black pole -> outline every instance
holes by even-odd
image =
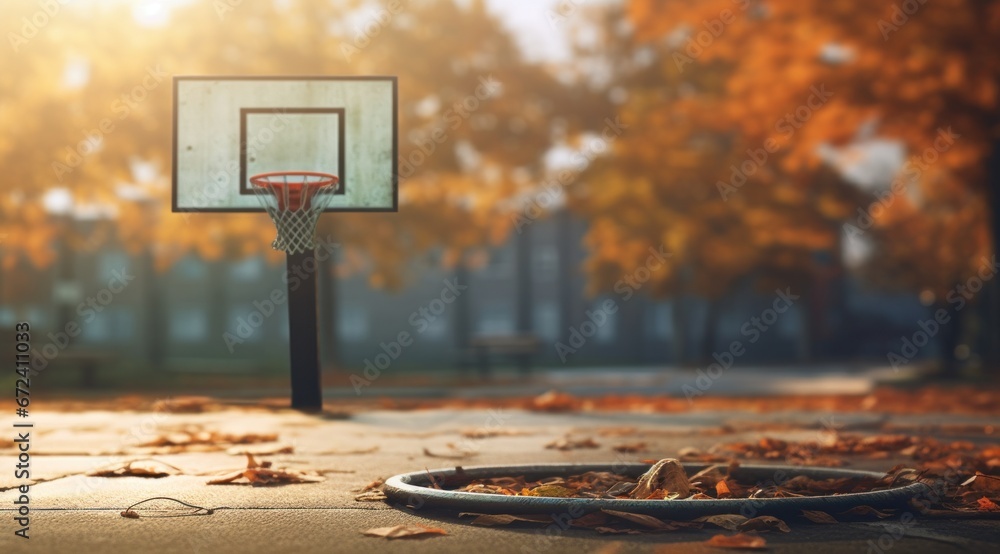
[[[317,272],[315,252],[311,250],[306,252],[287,255],[288,289],[292,402],[292,408],[305,411],[320,411],[322,407],[317,317]]]

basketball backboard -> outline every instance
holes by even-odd
[[[326,211],[397,211],[397,83],[395,77],[273,77],[179,76],[174,79],[173,212],[262,212],[262,207],[250,187],[249,178],[257,174],[280,171],[307,171],[331,173],[339,177],[339,185]]]

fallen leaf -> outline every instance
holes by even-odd
[[[962,483],[961,486],[968,487],[970,490],[991,493],[1000,493],[1000,477],[986,475],[978,471],[974,476]]]
[[[553,520],[551,515],[526,515],[494,514],[460,513],[459,517],[472,516],[477,516],[471,523],[472,525],[489,526],[501,526],[508,525],[515,522],[524,522],[550,524]]]
[[[579,527],[590,528],[592,529],[596,527],[606,526],[608,519],[608,515],[602,512],[593,512],[572,520],[571,525]]]
[[[557,412],[569,411],[574,409],[579,404],[578,400],[571,395],[553,390],[551,390],[536,397],[532,400],[530,405],[531,409],[538,411]]]
[[[721,480],[717,482],[715,487],[718,498],[727,498],[732,496],[732,493],[727,484],[725,480]]]
[[[400,525],[389,527],[374,528],[361,532],[367,536],[372,536],[389,539],[412,538],[445,535],[449,534],[445,530],[417,524],[412,524],[408,525]]]
[[[748,518],[744,516],[736,514],[720,514],[718,515],[703,516],[694,520],[696,522],[710,523],[726,530],[734,531],[738,529],[740,525],[748,521]]]
[[[705,542],[706,545],[720,548],[743,549],[753,549],[757,550],[766,549],[766,542],[764,538],[758,536],[739,533],[735,535],[725,535],[721,534],[713,536],[709,540]]]
[[[294,446],[277,443],[275,444],[266,444],[250,446],[239,445],[229,448],[226,452],[231,455],[241,455],[245,454],[262,455],[294,454]]]
[[[615,529],[615,528],[600,526],[602,527],[595,527],[594,530],[601,534],[606,534],[621,535],[625,534],[632,535],[640,535],[643,533],[641,531],[634,529]]]
[[[360,489],[355,491],[361,493],[370,491],[381,488],[384,484],[384,478],[378,477]]]
[[[450,459],[454,459],[458,460],[465,459],[473,457],[477,455],[477,453],[471,452],[459,452],[455,454],[442,454],[431,452],[426,446],[423,450],[425,456],[435,458]]]
[[[368,448],[347,450],[329,450],[316,453],[318,455],[360,455],[369,454],[377,452],[380,448],[379,446],[373,446]]]
[[[482,428],[478,429],[469,429],[461,431],[461,435],[466,438],[475,439],[481,439],[498,437],[503,436],[528,436],[536,434],[530,431],[514,429],[489,429]]]
[[[229,484],[248,484],[255,486],[317,482],[325,481],[323,477],[318,475],[301,471],[288,469],[271,469],[271,462],[267,461],[258,463],[251,453],[245,453],[247,460],[247,469],[207,481],[208,485]],[[235,483],[241,479],[245,479],[247,483]]]
[[[545,445],[545,448],[561,450],[565,451],[577,449],[592,448],[599,448],[600,445],[591,438],[577,439],[573,439],[569,437],[562,437],[551,442]]]
[[[184,473],[174,466],[153,460],[144,461],[140,460],[135,460],[116,464],[106,469],[96,469],[86,474],[89,476],[110,478],[117,477],[128,477],[159,478]],[[141,462],[146,465],[135,465]]]
[[[362,502],[373,502],[384,501],[387,497],[383,491],[377,490],[372,491],[367,491],[359,494],[354,497],[355,501]]]
[[[836,524],[840,522],[826,512],[813,510],[802,510],[802,513],[805,518],[815,523],[824,524]]]
[[[738,530],[742,532],[749,531],[759,531],[763,532],[776,530],[787,533],[791,530],[784,521],[772,516],[759,516],[754,518],[749,519],[738,526]]]
[[[649,529],[664,530],[672,528],[665,522],[652,516],[614,510],[601,509],[601,511],[606,514],[638,524]]]
[[[646,451],[647,447],[647,442],[635,442],[633,443],[625,443],[613,446],[610,448],[614,451],[622,453],[635,453],[642,452]]]
[[[576,496],[576,492],[568,488],[557,485],[542,485],[528,490],[522,491],[522,496],[551,497],[563,498]]]
[[[648,471],[641,476],[636,487],[629,496],[636,499],[646,499],[657,490],[662,489],[671,493],[676,493],[682,498],[689,496],[691,487],[684,468],[677,459],[663,459],[654,464]]]
[[[995,512],[1000,511],[1000,507],[994,502],[990,499],[986,497],[982,497],[977,501],[978,505],[977,510],[987,512]]]

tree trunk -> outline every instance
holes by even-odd
[[[688,334],[690,320],[686,297],[681,293],[676,296],[672,302],[671,318],[672,318],[674,358],[676,365],[683,366],[688,362],[687,347],[689,332]]]
[[[942,349],[941,356],[941,365],[940,376],[945,379],[954,379],[959,377],[960,363],[955,354],[956,349],[961,342],[964,327],[963,323],[964,317],[962,312],[953,313],[950,321],[941,325],[940,336],[941,334],[940,344]],[[949,307],[946,303],[938,304],[938,308],[949,309]]]
[[[983,318],[984,322],[985,346],[983,354],[986,371],[995,372],[1000,366],[1000,278],[995,277],[989,281],[987,293],[985,297]],[[1000,249],[1000,139],[993,139],[992,150],[987,169],[987,186],[989,201],[993,249],[993,253],[997,254]]]
[[[703,330],[702,355],[701,357],[704,363],[710,363],[715,352],[715,346],[717,338],[717,334],[718,322],[723,300],[728,294],[718,299],[709,300],[708,309],[705,317]]]

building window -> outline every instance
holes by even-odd
[[[242,260],[231,265],[229,269],[230,277],[234,280],[244,282],[253,282],[259,280],[263,272],[264,261],[259,257],[254,257]]]
[[[208,326],[207,316],[203,309],[193,307],[179,308],[170,313],[168,334],[171,340],[178,342],[201,342],[205,340],[207,334]]]
[[[368,339],[370,335],[370,315],[367,309],[354,305],[346,304],[339,310],[338,319],[339,335],[344,340],[354,342],[359,342]]]
[[[602,308],[603,300],[595,303],[592,307],[593,313],[600,313],[607,317],[603,323],[598,326],[596,334],[596,339],[598,343],[606,344],[614,342],[617,337],[617,319],[619,312],[609,313]]]
[[[175,265],[174,270],[179,277],[192,280],[199,280],[205,278],[207,272],[205,264],[200,260],[192,256],[188,256],[180,261]]]
[[[264,327],[267,317],[259,311],[251,307],[245,306],[230,307],[228,320],[229,324],[227,330],[230,333],[249,342],[259,342],[263,335],[262,327]]]
[[[78,320],[81,328],[81,339],[86,342],[107,342],[112,340],[125,341],[133,339],[136,334],[136,319],[134,313],[126,308],[109,307],[95,313],[93,319],[89,319],[89,315]]]
[[[477,326],[477,332],[482,335],[495,335],[512,334],[514,331],[514,319],[511,312],[511,308],[509,304],[504,304],[494,303],[485,305],[482,310]]]
[[[105,286],[114,276],[128,271],[131,260],[125,253],[119,252],[112,252],[101,255],[98,270],[98,277],[101,283],[101,286]]]
[[[514,263],[513,258],[513,249],[508,246],[491,250],[488,266],[486,270],[486,277],[496,279],[508,279],[512,276]]]
[[[96,315],[88,322],[85,318],[81,323],[81,338],[86,342],[105,342],[110,340],[112,335],[111,327],[112,319],[110,310],[106,309],[100,312],[96,312]]]
[[[29,306],[26,311],[26,321],[30,322],[32,328],[38,327],[39,328],[45,328],[50,320],[50,317],[47,311],[35,306]],[[67,322],[63,322],[60,324],[64,324]]]
[[[432,340],[436,340],[440,341],[446,337],[449,327],[448,322],[443,316],[438,316],[433,321],[429,321],[427,326],[420,335],[428,338]]]
[[[5,327],[14,325],[17,321],[15,311],[9,308],[3,307],[0,310],[0,325]]]
[[[778,335],[784,338],[798,338],[802,332],[804,326],[803,315],[798,306],[792,306],[784,313],[779,315],[779,320],[777,326]]]
[[[534,272],[536,280],[544,282],[556,280],[558,273],[558,268],[559,254],[557,248],[553,245],[545,244],[547,245],[536,245],[533,255]]]
[[[548,341],[555,341],[559,339],[560,335],[560,316],[557,304],[550,302],[536,304],[533,315],[534,330],[540,337]]]
[[[662,302],[653,305],[646,314],[649,320],[647,327],[650,338],[667,338],[673,335],[674,331],[673,326],[673,313],[674,307],[673,302]]]

